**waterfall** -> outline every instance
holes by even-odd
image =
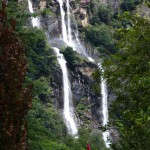
[[[66,65],[66,61],[64,58],[63,54],[61,54],[58,48],[54,47],[52,48],[57,56],[57,58],[58,62],[62,70],[63,76],[63,89],[64,97],[63,95],[64,103],[64,108],[63,113],[65,122],[67,126],[69,133],[70,134],[76,136],[78,131],[77,126],[75,120],[75,116],[72,101],[72,95],[71,88],[69,80],[67,67]],[[70,46],[76,51],[81,54],[85,56],[89,61],[94,62],[94,60],[90,57],[88,55],[85,48],[81,43],[79,38],[78,37],[78,29],[75,30],[74,32],[75,36],[73,40],[72,32],[70,14],[71,14],[70,9],[69,0],[66,1],[67,5],[67,22],[66,24],[65,15],[66,15],[64,10],[63,7],[63,0],[58,0],[60,5],[61,15],[62,29],[62,33],[63,41],[69,46]],[[106,81],[102,76],[101,79],[101,86],[102,104],[103,124],[104,127],[107,124],[108,120],[108,114],[107,95],[107,85]],[[111,137],[110,136],[108,131],[104,131],[106,132],[103,132],[103,138],[106,144],[106,147],[109,147],[109,143],[110,144],[107,139],[107,138]],[[39,21],[37,17],[36,18],[32,17],[32,23],[33,27],[40,27],[40,25]],[[29,11],[32,13],[34,13],[31,1],[29,0],[28,1]],[[103,72],[104,71],[100,63],[98,65],[102,71]],[[77,28],[77,24],[76,27]]]
[[[72,102],[72,95],[71,88],[69,80],[67,68],[66,64],[66,60],[64,58],[63,54],[61,54],[58,48],[54,47],[53,48],[53,49],[57,57],[58,62],[62,70],[63,76],[63,91],[64,97],[63,95],[64,101],[64,108],[63,113],[66,125],[67,125],[68,130],[70,134],[75,136],[76,134],[77,136],[77,126],[75,122],[75,121],[74,117],[75,118]]]
[[[101,88],[102,102],[102,108],[103,120],[103,124],[101,125],[106,126],[109,120],[108,119],[108,111],[107,96],[107,86],[106,79],[104,79],[101,75]],[[107,148],[109,148],[109,147],[110,141],[109,143],[108,138],[110,138],[110,136],[109,131],[105,131],[104,133],[103,131],[103,138],[105,142]],[[102,72],[104,72],[103,68],[102,67],[101,63],[98,63],[98,65]]]
[[[75,50],[75,44],[73,40],[72,39],[72,32],[71,28],[70,15],[69,1],[67,0],[67,20],[68,20],[66,25],[66,22],[65,16],[66,14],[63,7],[64,5],[64,4],[63,0],[58,0],[60,6],[61,14],[62,28],[62,34],[63,40],[67,45],[71,47]]]
[[[69,46],[73,48],[73,50],[78,52],[78,53],[83,55],[90,60],[90,56],[89,58],[88,55],[86,53],[85,47],[82,45],[78,37],[78,30],[76,30],[72,31],[71,24],[71,13],[70,9],[69,0],[66,0],[67,12],[67,24],[66,21],[65,16],[66,14],[63,7],[64,5],[64,1],[62,0],[58,0],[58,1],[60,5],[61,14],[62,26],[62,33],[63,41]],[[75,36],[73,38],[72,34],[74,31]],[[93,61],[92,58],[91,61]],[[77,24],[76,27],[77,29]]]
[[[71,14],[70,9],[69,0],[67,0],[67,12],[68,22],[67,27],[68,25],[68,37],[69,41],[73,42],[72,41],[72,34],[71,25],[70,12]]]
[[[73,47],[74,50],[83,55],[90,61],[93,62],[95,62],[91,57],[90,58],[86,52],[86,49],[84,47],[81,43],[79,38],[78,37],[78,30],[74,31],[75,32],[75,36],[73,40],[72,37],[72,31],[71,24],[70,13],[70,9],[69,0],[66,0],[67,6],[67,15],[68,23],[66,26],[65,16],[65,12],[63,8],[63,0],[59,0],[61,12],[61,17],[63,21],[62,26],[63,24],[62,31],[64,27],[65,28],[68,29],[67,34],[67,41],[66,41],[63,39],[65,43],[69,46]],[[102,102],[102,106],[103,122],[103,126],[105,126],[107,124],[108,120],[108,113],[107,96],[107,87],[106,80],[101,77],[101,88]],[[103,133],[103,138],[105,142],[107,148],[108,146],[109,148],[109,144],[110,144],[107,139],[107,138],[111,137],[110,136],[108,131],[104,132]],[[102,71],[104,71],[101,65],[102,64],[98,64],[100,67]],[[76,27],[77,29],[77,24]],[[62,33],[63,35],[63,32]],[[63,36],[64,38],[64,35]]]
[[[62,0],[58,0],[60,5],[61,15],[61,19],[62,27],[61,25],[62,29],[62,34],[63,40],[66,44],[68,40],[67,31],[65,20],[65,12],[63,8],[63,1]]]
[[[63,76],[64,92],[64,115],[66,124],[68,128],[70,134],[75,135],[77,134],[77,129],[76,124],[74,120],[74,117],[73,106],[70,105],[72,101],[72,96],[71,92],[70,85],[67,73],[66,61],[64,60],[63,55],[59,53],[59,49],[55,48],[53,48],[58,57],[59,65],[60,63],[63,72]],[[73,50],[74,50],[83,55],[91,61],[95,61],[94,60],[86,55],[84,47],[82,46],[78,37],[78,30],[74,31],[75,32],[75,36],[73,40],[72,32],[73,33],[71,26],[71,22],[70,13],[71,15],[69,1],[70,0],[66,0],[67,12],[67,24],[65,18],[66,14],[63,7],[64,5],[64,4],[63,0],[58,0],[60,7],[61,16],[62,26],[62,40],[69,46],[73,48]],[[61,57],[61,61],[60,59],[59,57]],[[77,28],[77,25],[76,26]]]
[[[32,23],[33,27],[38,27],[39,28],[40,27],[40,23],[37,17],[36,18],[32,17]],[[32,4],[30,0],[28,0],[28,4],[29,12],[33,14],[34,13]]]
[[[66,64],[66,60],[64,58],[63,54],[61,54],[59,49],[55,47],[52,47],[57,57],[58,62],[62,70],[63,76],[63,90],[64,108],[63,113],[65,122],[67,126],[69,134],[74,135],[76,137],[77,137],[77,133],[78,131],[77,126],[75,120],[76,117],[75,116],[72,101],[72,95],[70,83],[68,75],[68,72]],[[68,34],[67,31],[65,20],[65,13],[63,9],[63,1],[61,0],[59,0],[61,12],[62,24],[62,29],[63,41],[69,45],[69,46],[73,47],[74,45],[72,41],[72,38],[70,24],[70,20],[68,20]],[[40,25],[39,21],[37,17],[36,18],[32,17],[32,24],[34,28],[35,26],[39,28],[40,26]],[[30,13],[34,13],[31,1],[29,0],[28,1],[28,5]],[[68,18],[70,18],[70,12],[68,8]],[[68,1],[68,5],[69,7],[69,3]]]

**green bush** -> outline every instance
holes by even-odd
[[[90,135],[91,149],[94,150],[107,150],[107,149],[104,142],[102,135],[102,133],[97,129],[96,129],[94,130],[90,133]]]
[[[7,16],[8,20],[11,20],[12,17],[17,23],[15,28],[17,32],[21,32],[19,31],[24,27],[27,22],[27,21],[31,15],[28,11],[26,11],[27,6],[27,2],[25,1],[23,1],[19,3],[17,2],[19,1],[11,0],[7,3],[6,12],[7,10]]]
[[[100,7],[98,9],[98,15],[100,23],[101,22],[105,22],[103,23],[109,24],[111,22],[112,16],[113,12],[112,14],[111,8],[108,7],[104,5],[100,5]]]
[[[71,47],[66,47],[68,48],[65,48],[62,52],[67,62],[67,65],[70,69],[75,65],[80,62],[80,60],[77,54]]]
[[[91,130],[86,128],[82,128],[82,130],[80,127],[79,132],[79,137],[78,139],[74,139],[74,144],[70,145],[71,146],[71,150],[85,150],[86,148],[87,141],[90,145],[92,150],[107,150],[105,145],[100,131],[98,130]]]
[[[115,51],[114,48],[114,42],[112,33],[112,29],[107,26],[104,24],[100,25],[90,26],[89,27],[85,29],[86,40],[91,43],[94,47],[97,47],[98,51],[100,51],[102,53],[109,54],[114,52]]]
[[[150,138],[150,121],[149,117],[150,111],[150,103],[149,99],[150,95],[150,76],[149,78],[150,70],[150,55],[149,51],[150,35],[150,23],[149,19],[145,19],[136,15],[132,16],[129,14],[127,14],[122,17],[129,20],[133,24],[127,28],[122,28],[118,30],[117,36],[119,40],[117,44],[119,51],[115,54],[110,57],[105,62],[105,76],[107,79],[109,86],[113,91],[115,98],[111,105],[111,110],[110,115],[111,119],[118,130],[120,135],[119,136],[119,142],[120,140],[119,146],[114,144],[112,149],[119,150],[143,150],[148,148],[150,144],[150,140],[145,140]]]
[[[90,8],[91,14],[91,18],[90,22],[92,25],[104,23],[106,24],[110,24],[113,16],[113,12],[111,8],[112,7],[109,7],[96,1],[91,1]]]
[[[54,64],[55,64],[56,58],[53,54],[52,48],[48,47],[46,37],[43,31],[36,28],[26,28],[21,31],[22,35],[22,39],[24,40],[25,46],[25,51],[28,61],[29,66],[28,68],[28,72],[27,76],[32,79],[37,79],[41,77],[42,76],[46,77],[50,77],[51,75],[51,69]]]
[[[51,104],[44,104],[39,101],[39,99],[35,98],[33,102],[33,105],[32,110],[29,111],[28,116],[28,141],[29,149],[32,150],[42,149],[45,150],[52,150],[50,149],[52,148],[47,146],[52,144],[51,142],[53,141],[54,143],[59,143],[63,142],[67,134],[67,130],[65,125],[62,119],[59,115],[54,109]],[[56,145],[58,144],[54,144]]]
[[[123,0],[122,5],[121,3],[121,8],[125,11],[131,11],[135,9],[137,5],[138,5],[144,1],[142,0]]]

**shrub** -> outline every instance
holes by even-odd
[[[131,11],[135,9],[137,5],[143,2],[143,0],[123,0],[123,4],[122,2],[121,7],[124,11]]]
[[[105,22],[103,23],[109,24],[111,22],[112,16],[112,12],[110,8],[104,5],[100,5],[100,7],[98,9],[98,15],[100,22]]]

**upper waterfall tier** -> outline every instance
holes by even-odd
[[[73,12],[72,14],[71,11],[69,3],[69,0],[66,1],[66,3],[62,0],[58,0],[58,1],[60,5],[61,18],[62,30],[62,40],[69,46],[73,48],[73,50],[77,51],[80,55],[81,54],[93,61],[91,58],[89,58],[85,48],[81,43],[80,39],[78,37],[78,30],[77,25],[75,20],[76,28],[77,29],[72,29],[71,26],[71,16],[74,16]],[[67,12],[65,12],[64,8],[64,4],[66,5],[67,9]],[[74,35],[71,34],[74,33]]]

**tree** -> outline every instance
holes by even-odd
[[[137,5],[138,5],[144,1],[142,0],[123,0],[122,5],[121,3],[121,8],[125,11],[131,11],[135,9]]]
[[[22,44],[19,38],[16,36],[15,31],[16,21],[13,19],[9,20],[12,22],[8,22],[6,10],[6,5],[5,1],[3,1],[2,8],[0,11],[0,117],[0,144],[1,150],[21,150],[25,149],[26,130],[27,124],[25,120],[25,114],[26,116],[28,110],[31,106],[31,92],[30,92],[32,87],[30,86],[26,88],[23,85],[27,67],[27,63],[25,59],[25,56],[22,49]]]
[[[119,145],[113,145],[113,149],[126,150],[140,150],[147,149],[150,144],[150,128],[149,130],[150,122],[150,117],[149,119],[150,111],[150,100],[149,102],[150,94],[150,76],[149,78],[150,70],[150,53],[149,49],[150,45],[150,21],[146,19],[136,16],[130,17],[128,14],[126,17],[130,20],[132,25],[125,29],[119,29],[118,33],[118,37],[119,41],[117,45],[120,50],[108,60],[104,64],[106,70],[105,75],[108,80],[109,85],[113,90],[114,94],[116,95],[116,99],[111,107],[112,109],[111,113],[114,125],[117,127],[120,134],[120,141]]]
[[[81,61],[80,60],[77,56],[76,52],[74,51],[73,50],[71,47],[66,47],[62,52],[67,62],[67,65],[70,69],[77,64],[77,62]]]
[[[100,5],[98,9],[98,15],[100,22],[105,22],[103,23],[109,24],[111,22],[113,13],[112,12],[111,8],[104,5]]]
[[[105,143],[103,139],[102,134],[98,129],[93,130],[90,134],[90,138],[91,148],[93,150],[108,150],[106,147]]]
[[[86,40],[92,44],[93,46],[97,47],[98,51],[102,53],[109,54],[114,53],[115,49],[114,51],[114,43],[115,43],[112,34],[113,36],[113,32],[112,29],[104,24],[98,25],[98,24],[94,26],[90,26],[85,29]]]

